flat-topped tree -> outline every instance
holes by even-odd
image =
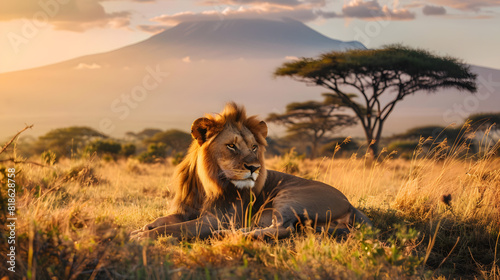
[[[286,112],[282,114],[270,113],[266,121],[284,125],[287,129],[288,136],[297,139],[304,137],[311,143],[311,158],[315,158],[318,151],[318,147],[322,140],[332,136],[341,129],[345,127],[356,125],[356,117],[340,113],[339,112],[344,106],[343,102],[337,98],[332,97],[325,93],[325,98],[323,102],[317,101],[294,102],[286,105]]]
[[[326,95],[323,102],[316,101],[296,102],[287,105],[285,113],[281,114],[271,113],[265,121],[281,124],[287,127],[288,136],[298,139],[303,137],[311,143],[311,158],[315,158],[317,154],[319,144],[326,138],[333,136],[338,130],[348,126],[352,126],[356,124],[356,118],[350,115],[338,113],[344,106],[343,102],[337,98]]]
[[[397,102],[401,100],[406,96],[419,91],[432,92],[446,88],[455,88],[473,93],[477,90],[476,81],[476,75],[470,71],[469,66],[455,58],[439,56],[424,50],[411,48],[399,45],[390,45],[381,49],[367,50],[351,50],[343,52],[332,52],[324,54],[316,58],[304,58],[291,62],[287,62],[275,70],[274,76],[287,76],[310,85],[317,85],[322,86],[332,91],[331,95],[339,98],[350,108],[354,111],[364,130],[368,145],[374,155],[378,155],[378,146],[384,123],[393,110]],[[353,90],[358,97],[354,97]]]

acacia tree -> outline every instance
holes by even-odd
[[[338,109],[343,106],[343,102],[337,98],[326,94],[324,102],[312,101],[291,103],[287,105],[285,114],[277,114],[273,113],[268,116],[267,121],[286,125],[288,134],[294,136],[301,136],[306,137],[312,144],[311,154],[312,159],[316,156],[319,143],[326,137],[333,134],[340,128],[356,124],[356,118],[350,115],[337,113]]]
[[[72,154],[77,152],[86,146],[92,140],[109,138],[107,136],[89,127],[71,126],[73,127],[62,128],[51,130],[47,134],[40,136],[38,140],[35,144],[35,150],[37,153],[41,153],[45,151],[53,151],[57,157],[71,157]]]
[[[332,95],[341,99],[346,105],[352,109],[362,125],[368,143],[374,156],[378,154],[378,145],[385,122],[397,103],[407,96],[420,91],[433,92],[445,88],[455,88],[473,93],[477,90],[476,81],[476,75],[471,72],[469,67],[455,58],[438,56],[427,51],[398,45],[390,45],[381,49],[367,50],[350,50],[343,52],[332,52],[324,54],[316,58],[303,58],[299,60],[285,63],[275,70],[274,76],[287,76],[310,85],[322,86],[332,91]],[[349,94],[353,90],[359,93],[359,97],[355,98]]]

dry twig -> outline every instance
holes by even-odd
[[[0,149],[0,154],[2,154],[14,141],[20,134],[28,129],[30,129],[34,126],[32,125],[26,125],[26,127],[17,133],[10,141],[6,143],[2,149],[1,151]]]

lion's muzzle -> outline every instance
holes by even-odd
[[[232,179],[231,182],[234,185],[238,188],[240,189],[249,188],[253,188],[255,185],[255,181],[257,180],[259,173],[247,172],[247,175],[243,178],[245,179]]]

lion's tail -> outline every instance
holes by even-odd
[[[356,223],[365,224],[370,227],[373,227],[373,225],[370,219],[361,211],[354,207],[353,206],[353,211],[352,211],[350,219],[351,221]]]

